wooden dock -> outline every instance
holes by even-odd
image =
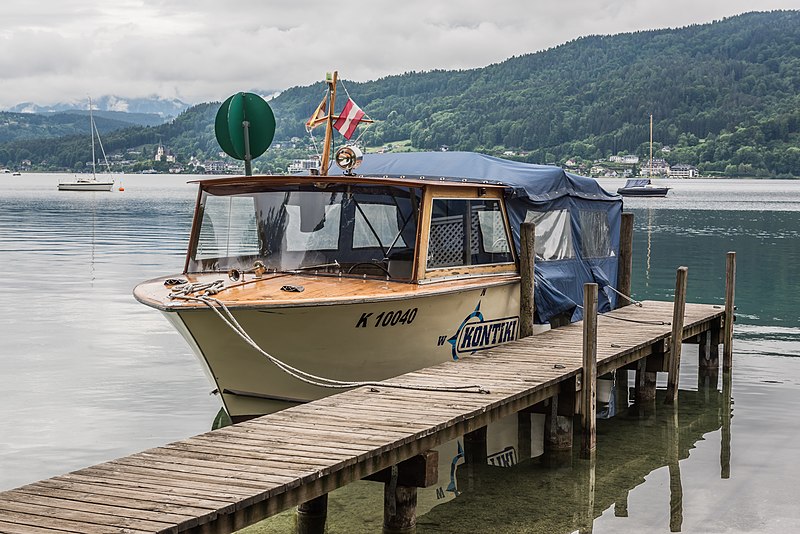
[[[585,341],[586,323],[576,323],[393,379],[393,383],[451,386],[478,384],[489,393],[424,392],[387,388],[360,388],[195,437],[0,493],[0,532],[32,534],[62,532],[232,532],[291,507],[310,503],[323,504],[328,492],[365,477],[385,481],[386,494],[395,497],[391,509],[398,514],[416,501],[415,487],[430,485],[435,454],[428,453],[436,446],[463,435],[480,437],[481,428],[504,417],[528,410],[548,411],[569,419],[594,399],[593,378],[618,369],[636,370],[637,395],[645,396],[655,392],[655,373],[677,368],[680,344],[673,343],[674,303],[647,301],[641,307],[629,306],[587,319],[589,332],[596,327],[595,352]],[[729,307],[686,303],[680,334],[682,341],[701,343],[701,361],[713,366],[719,344],[728,336],[732,315],[732,301]],[[587,352],[597,365],[588,375],[583,362]],[[677,392],[677,375],[669,378]]]

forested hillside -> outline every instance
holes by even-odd
[[[413,72],[364,83],[344,83],[350,95],[376,122],[362,138],[371,147],[408,139],[415,149],[474,150],[494,154],[513,151],[518,159],[541,163],[563,163],[569,159],[586,162],[616,154],[646,155],[649,136],[649,115],[653,114],[656,148],[669,144],[671,151],[662,155],[671,163],[695,164],[703,173],[751,176],[800,176],[800,10],[744,14],[710,24],[609,36],[588,36],[545,51],[513,58],[478,70]],[[195,106],[170,124],[148,128],[131,128],[111,133],[107,145],[123,150],[163,141],[181,157],[217,158],[218,149],[213,139],[214,104]],[[275,144],[295,137],[306,139],[303,124],[323,96],[324,83],[289,89],[271,102],[279,123]],[[34,163],[44,159],[69,168],[68,161],[79,162],[81,157],[66,157],[66,150],[79,148],[74,140],[47,143],[13,142],[0,145],[0,165],[16,165],[25,153]],[[286,155],[272,149],[255,163],[261,170],[280,171]],[[339,65],[341,76],[347,77],[347,65]]]

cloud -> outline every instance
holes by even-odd
[[[426,1],[347,0],[333,4],[319,0],[283,1],[241,0],[234,5],[216,0],[38,0],[4,0],[4,15],[0,38],[0,109],[28,100],[43,104],[83,98],[86,94],[136,97],[154,94],[197,102],[219,100],[236,91],[252,89],[275,90],[318,82],[328,70],[337,69],[344,78],[362,81],[413,70],[474,68],[558,45],[583,35],[607,34],[701,23],[748,11],[792,8],[797,0],[717,0],[700,3],[686,0],[659,3],[642,0],[565,0],[553,2],[463,0],[447,3]]]

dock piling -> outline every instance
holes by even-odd
[[[324,495],[298,505],[297,510],[297,517],[296,530],[297,534],[324,534],[327,515],[328,494]]]
[[[560,414],[559,404],[561,395],[556,395],[551,398],[545,414],[544,429],[544,462],[551,467],[571,466],[572,456],[573,432],[573,417],[568,417]]]
[[[383,534],[405,534],[415,532],[416,522],[417,488],[413,487],[394,485],[387,483],[384,487],[384,513]]]
[[[673,309],[672,329],[670,341],[669,371],[665,404],[672,404],[677,401],[678,392],[681,351],[686,300],[686,291],[688,272],[688,267],[682,266],[677,269],[675,293]]]
[[[734,301],[735,289],[736,261],[736,253],[732,251],[727,253],[726,264],[726,288],[725,305],[724,328],[723,363],[723,370],[729,370],[732,368],[733,344]]]
[[[617,284],[617,290],[624,295],[630,296],[631,292],[632,268],[632,257],[634,218],[633,213],[623,213],[621,218]],[[616,309],[630,304],[630,301],[618,295]]]
[[[639,360],[637,363],[635,375],[635,391],[634,396],[636,404],[640,406],[644,403],[654,401],[656,397],[657,372],[647,371],[648,358],[646,357]]]
[[[581,398],[582,441],[581,458],[592,458],[596,448],[596,390],[597,368],[597,310],[598,288],[597,284],[587,282],[584,286],[584,295],[583,304],[584,308],[583,327],[583,356]]]
[[[523,222],[520,228],[520,273],[521,277],[520,288],[520,318],[519,337],[523,338],[533,334],[534,317],[535,307],[534,297],[535,227],[535,223]]]

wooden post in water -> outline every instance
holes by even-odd
[[[727,253],[726,266],[726,287],[725,308],[724,331],[723,362],[723,370],[728,370],[732,369],[733,345],[734,300],[735,288],[736,258],[736,253],[732,251]]]
[[[566,400],[568,394],[571,394],[574,400],[574,392],[563,392],[549,399],[549,405],[545,414],[543,446],[544,444],[544,463],[550,467],[562,467],[571,465],[572,457],[573,429],[573,417],[568,417],[560,414],[564,413],[566,406],[560,408],[559,404]],[[569,411],[574,414],[574,401],[569,403]]]
[[[479,469],[487,465],[488,454],[487,449],[487,427],[485,426],[464,435],[464,468],[466,471],[468,488],[472,489]]]
[[[384,515],[383,534],[402,534],[415,532],[416,522],[417,488],[413,487],[394,485],[388,483],[384,485]]]
[[[534,297],[534,265],[535,253],[534,249],[535,239],[535,223],[523,222],[520,228],[520,256],[519,260],[521,280],[520,287],[520,320],[519,337],[522,338],[532,335],[533,331],[535,306]]]
[[[623,213],[621,218],[617,284],[617,290],[621,293],[627,296],[631,296],[632,270],[632,253],[633,239],[634,217],[633,213]],[[617,308],[629,305],[630,301],[617,295]]]
[[[656,391],[657,377],[656,372],[647,371],[648,360],[646,356],[638,361],[635,374],[635,395],[634,393],[635,402],[641,406],[644,402],[651,402],[655,400],[656,396]]]
[[[414,532],[416,522],[417,487],[427,488],[436,485],[438,478],[438,466],[439,456],[438,451],[430,450],[405,460],[394,466],[365,477],[365,480],[384,482],[384,515],[383,532],[387,534],[396,534]]]
[[[581,404],[582,439],[581,458],[593,458],[596,447],[596,389],[597,367],[597,311],[598,285],[593,283],[586,283],[584,287],[584,293],[583,304],[584,308],[583,327],[583,364],[582,371]]]
[[[683,329],[686,299],[686,291],[688,272],[688,267],[682,266],[677,269],[673,314],[671,339],[670,344],[669,371],[665,404],[673,404],[677,399],[679,383],[679,376],[681,352],[681,347],[683,339]]]
[[[327,515],[328,494],[324,495],[298,505],[297,510],[297,519],[296,530],[297,534],[323,534],[325,530],[325,526]]]

